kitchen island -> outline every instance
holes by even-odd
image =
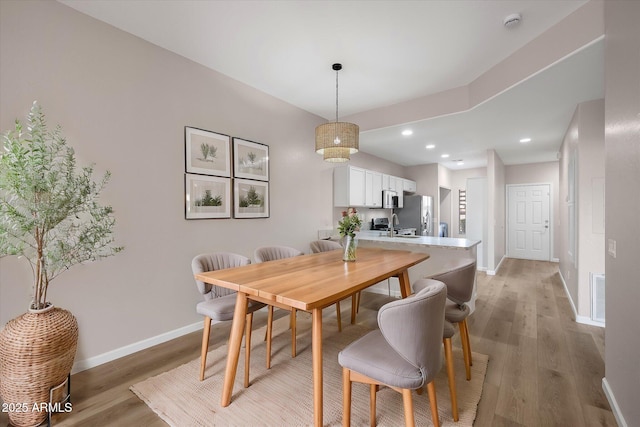
[[[383,231],[365,230],[357,233],[358,247],[379,247],[387,249],[406,250],[417,252],[424,252],[430,255],[429,259],[408,269],[410,280],[412,284],[420,278],[438,273],[446,269],[446,263],[458,259],[477,259],[477,245],[482,243],[478,240],[474,240],[459,238],[424,236],[407,235],[390,237]],[[368,291],[400,297],[399,283],[397,279],[392,278],[387,281],[381,282],[369,288]],[[475,288],[470,305],[473,312],[475,305]]]

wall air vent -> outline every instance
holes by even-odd
[[[603,274],[590,273],[591,283],[591,320],[598,322],[605,323],[605,275]]]

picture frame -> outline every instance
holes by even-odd
[[[234,137],[233,142],[234,170],[234,177],[238,178],[249,179],[264,181],[269,181],[269,146],[267,145]]]
[[[269,182],[261,181],[235,178],[234,181],[234,218],[265,218],[269,217]]]
[[[185,219],[199,219],[230,218],[232,201],[231,196],[231,178],[191,174],[185,174]]]
[[[231,177],[231,140],[230,136],[193,127],[185,126],[185,172],[207,175],[227,177]]]

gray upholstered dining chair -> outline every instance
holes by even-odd
[[[254,254],[255,261],[259,263],[271,261],[288,258],[296,256],[303,255],[303,252],[291,247],[275,245],[273,246],[266,246],[255,249]],[[267,342],[267,357],[266,366],[269,370],[271,362],[271,339],[272,333],[273,305],[268,305],[268,318],[267,329],[265,339]],[[296,357],[296,309],[292,308],[290,310],[290,324],[292,336],[292,357]]]
[[[381,307],[378,313],[379,330],[370,332],[345,348],[338,355],[338,362],[343,368],[343,425],[350,425],[351,405],[351,382],[370,384],[370,410],[371,424],[375,425],[376,410],[375,405],[377,389],[384,385],[402,393],[406,426],[415,426],[412,395],[412,390],[419,390],[427,385],[433,424],[439,426],[435,385],[434,380],[442,365],[442,341],[446,295],[446,288],[443,283],[435,281],[412,297],[390,302]]]
[[[313,253],[317,253],[342,249],[342,246],[337,242],[329,240],[318,240],[310,243],[310,247]]]
[[[460,332],[460,337],[462,345],[467,380],[471,380],[471,370],[470,368],[473,363],[472,359],[467,319],[470,313],[470,309],[467,303],[471,300],[476,274],[476,261],[473,259],[460,259],[447,262],[442,266],[443,271],[439,273],[429,276],[429,278],[443,282],[447,288],[447,296],[448,300],[445,309],[445,319],[453,324],[458,324]]]
[[[456,330],[452,323],[451,323],[444,319],[443,330],[443,343],[445,359],[445,364],[448,378],[448,382],[452,409],[452,419],[457,422],[459,419],[459,414],[457,402],[457,396],[455,380],[455,372],[452,354],[452,338],[455,334]],[[432,279],[418,279],[413,285],[414,295],[418,293],[425,288],[438,282]]]
[[[341,250],[342,246],[338,243],[334,241],[326,240],[318,240],[310,243],[310,247],[313,253],[317,253],[337,250]],[[337,318],[338,328],[340,332],[342,331],[341,320],[341,314],[340,303],[339,301],[335,303],[336,309],[336,314]],[[355,295],[351,297],[355,299]]]
[[[220,287],[196,280],[198,290],[203,296],[204,300],[196,305],[196,312],[204,316],[204,326],[202,338],[200,375],[200,381],[203,381],[205,372],[211,325],[212,321],[218,322],[232,320],[234,313],[236,301],[236,295],[235,291]],[[250,259],[241,255],[224,252],[198,254],[192,261],[192,270],[194,275],[200,273],[242,266],[250,264]],[[247,313],[245,335],[245,369],[244,386],[248,388],[249,380],[251,329],[253,316],[253,312],[266,305],[249,299]]]

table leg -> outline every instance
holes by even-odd
[[[241,292],[237,292],[237,297],[228,346],[228,354],[221,400],[221,406],[225,407],[229,405],[231,401],[231,397],[236,374],[245,322],[248,302],[247,295]]]
[[[409,275],[407,270],[405,270],[398,274],[398,276],[400,289],[402,298],[406,298],[408,296],[412,293]]]
[[[323,425],[323,371],[322,348],[322,308],[315,308],[312,312],[312,352],[313,364],[314,410],[314,425],[317,427]]]

